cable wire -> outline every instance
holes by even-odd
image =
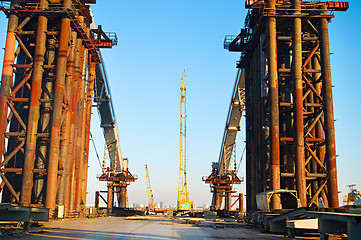
[[[91,132],[90,131],[90,136],[95,150],[96,154],[100,167],[103,173],[103,170],[102,163],[101,163],[99,155],[95,144],[94,139]]]
[[[243,151],[238,165],[237,168],[236,174],[238,174],[238,169],[239,171],[240,165],[241,163],[246,149],[246,145],[245,144]]]

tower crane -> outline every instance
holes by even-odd
[[[187,147],[186,140],[186,117],[187,119],[186,110],[186,72],[185,69],[183,75],[181,79],[180,96],[180,159],[179,178],[178,189],[177,208],[177,212],[183,212],[193,210],[193,202],[189,202],[189,195],[187,187],[186,172],[186,151]]]
[[[154,198],[151,187],[150,182],[149,172],[148,169],[147,165],[145,165],[146,173],[147,188],[148,194],[148,198],[149,202],[148,209],[149,211],[153,211],[155,208]]]

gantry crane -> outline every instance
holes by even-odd
[[[154,198],[151,187],[150,182],[149,172],[148,169],[147,165],[145,165],[146,173],[147,188],[148,194],[148,198],[149,202],[148,209],[149,211],[153,211],[155,208]]]
[[[180,212],[189,211],[193,209],[193,202],[189,202],[189,194],[187,189],[186,170],[186,147],[187,149],[186,140],[186,117],[187,119],[186,110],[186,73],[184,69],[183,77],[181,78],[180,99],[180,160],[179,179],[178,190],[177,207],[177,211]]]

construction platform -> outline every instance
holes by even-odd
[[[42,232],[38,233],[32,233],[26,236],[16,239],[35,239],[39,240],[54,239],[133,239],[187,239],[193,240],[206,239],[257,239],[261,240],[276,239],[284,239],[282,234],[278,236],[259,232],[259,229],[248,229],[245,224],[231,223],[216,223],[196,222],[192,224],[186,224],[186,219],[175,219],[160,217],[134,217],[128,218],[108,217],[104,218],[81,220],[57,221],[50,222],[45,225]]]

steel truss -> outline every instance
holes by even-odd
[[[269,1],[246,1],[246,7],[251,9],[246,18],[245,27],[237,37],[226,36],[225,47],[230,51],[240,51],[242,55],[237,67],[242,68],[245,73],[246,107],[246,175],[247,207],[249,211],[257,210],[256,199],[256,194],[265,191],[281,189],[290,189],[297,190],[302,207],[319,206],[321,201],[327,207],[339,207],[338,198],[333,105],[329,47],[328,24],[333,15],[329,11],[345,11],[348,7],[348,3],[343,2],[317,1],[303,1],[299,0],[287,1],[267,0]],[[272,199],[272,209],[280,209],[284,200],[275,195]]]
[[[75,212],[81,213],[85,207],[86,201],[87,173],[91,114],[93,95],[96,79],[96,65],[100,64],[99,47],[107,47],[116,44],[116,39],[109,39],[101,29],[90,31],[92,19],[87,2],[91,3],[95,1],[66,0],[60,1],[41,0],[37,1],[24,1],[12,0],[9,8],[2,9],[9,18],[0,95],[0,148],[1,154],[0,167],[2,202],[26,206],[47,207],[53,213],[57,206],[65,206],[65,215]]]

